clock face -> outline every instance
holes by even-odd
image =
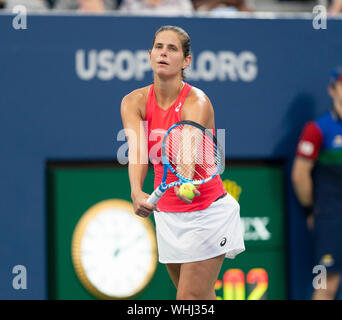
[[[88,290],[98,297],[106,299],[128,299],[139,293],[150,281],[155,271],[157,264],[156,240],[153,226],[150,220],[138,217],[134,214],[132,204],[122,200],[107,200],[99,203],[88,210],[80,220],[74,231],[72,249],[73,262],[77,273],[81,281]]]

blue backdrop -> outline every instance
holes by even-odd
[[[179,25],[187,30],[191,36],[193,59],[192,70],[188,74],[188,83],[205,90],[215,108],[216,128],[226,129],[226,156],[231,159],[286,159],[290,170],[297,140],[304,123],[325,111],[331,103],[327,93],[328,78],[331,68],[341,63],[342,43],[340,39],[342,31],[342,20],[328,20],[328,30],[314,30],[311,19],[221,19],[199,18],[153,18],[106,16],[27,16],[27,30],[17,30],[12,27],[13,16],[0,14],[0,108],[1,112],[0,138],[1,173],[0,186],[1,201],[0,246],[0,299],[43,299],[47,298],[46,277],[46,233],[45,167],[47,159],[64,160],[78,159],[97,160],[115,159],[117,149],[124,143],[115,139],[122,126],[120,116],[120,102],[124,95],[137,88],[151,84],[152,74],[148,66],[147,51],[151,46],[154,33],[159,26],[167,24]],[[310,299],[312,275],[310,237],[288,179],[288,201],[287,214],[288,243],[289,299]],[[14,290],[12,286],[13,267],[20,264],[26,266],[28,275],[27,290]]]

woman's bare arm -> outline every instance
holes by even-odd
[[[145,135],[143,124],[143,120],[140,109],[141,105],[145,104],[144,98],[142,94],[136,91],[134,91],[123,98],[121,105],[121,115],[123,124],[127,138],[129,147],[129,151],[128,155],[129,161],[128,169],[131,188],[131,196],[136,214],[145,217],[151,214],[157,207],[146,202],[149,195],[142,191],[148,168],[148,154],[147,141]]]

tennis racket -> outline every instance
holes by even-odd
[[[156,204],[165,192],[169,189],[187,182],[195,185],[199,185],[207,182],[214,178],[217,174],[221,174],[224,169],[224,155],[221,147],[218,143],[216,137],[212,134],[211,129],[207,129],[195,122],[191,121],[180,121],[170,127],[164,136],[161,147],[161,151],[163,167],[163,175],[161,184],[157,187],[147,200],[147,203]],[[166,183],[169,170],[179,179],[168,184]]]

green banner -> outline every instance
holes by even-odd
[[[240,202],[241,216],[245,231],[245,239],[246,251],[238,256],[233,260],[225,259],[217,284],[217,299],[286,299],[286,282],[284,232],[284,197],[283,172],[282,167],[262,165],[241,166],[237,163],[225,171],[222,177],[226,190]],[[94,167],[68,167],[59,165],[48,167],[47,173],[48,189],[48,241],[49,299],[97,299],[102,297],[93,292],[84,282],[75,265],[72,254],[72,245],[76,227],[87,212],[97,205],[112,199],[120,201],[131,202],[130,195],[130,187],[127,167],[114,165],[108,168]],[[157,300],[175,299],[176,291],[163,264],[158,263],[151,279],[138,294],[129,299]],[[143,190],[148,193],[153,192],[153,172],[149,170]],[[127,267],[139,278],[132,259]],[[106,251],[106,242],[102,242],[99,254]],[[89,243],[88,247],[93,247],[90,236],[82,242]],[[114,255],[120,257],[125,255],[118,250],[114,250]],[[99,223],[94,220],[92,229]],[[154,227],[154,220],[152,215],[150,221]],[[89,271],[89,280],[93,276]],[[130,280],[128,276],[127,287]],[[106,282],[112,279],[102,280]]]

